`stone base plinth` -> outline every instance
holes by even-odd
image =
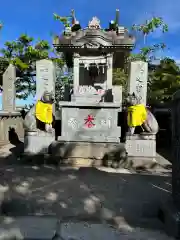
[[[120,143],[105,143],[83,142],[72,142],[60,141],[56,141],[51,144],[51,145],[49,149],[49,154],[50,154],[52,158],[57,158],[61,159],[61,163],[62,163],[75,166],[95,166],[106,165],[108,166],[115,162],[115,163],[119,163],[122,159],[125,154],[125,149],[124,144]]]
[[[171,196],[168,200],[168,201],[162,203],[159,209],[159,216],[158,216],[160,220],[164,223],[164,227],[167,233],[172,236],[179,239],[180,237],[180,211],[178,211],[173,202],[173,200]]]
[[[156,136],[151,134],[135,134],[126,137],[126,145],[125,143],[127,154],[128,152],[128,161],[132,163],[130,163],[131,167],[136,168],[134,169],[143,168],[148,169],[153,168],[156,164]]]
[[[136,135],[127,136],[126,139],[126,150],[128,154],[129,157],[140,159],[141,158],[148,159],[150,158],[155,160],[156,158],[156,137],[155,135],[147,134],[134,134]]]
[[[55,136],[54,133],[40,132],[42,131],[33,132],[27,131],[25,132],[24,143],[24,153],[27,154],[44,154],[48,153],[48,149],[51,143],[55,140]]]

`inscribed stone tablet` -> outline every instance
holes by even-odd
[[[3,75],[3,94],[2,109],[5,111],[11,112],[15,111],[15,85],[16,75],[16,71],[15,67],[11,64],[10,64]]]
[[[42,96],[45,91],[47,91],[55,93],[55,69],[54,65],[52,61],[48,60],[44,59],[46,60],[41,60],[36,62],[36,100],[42,99],[41,98]]]

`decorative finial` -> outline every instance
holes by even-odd
[[[100,22],[100,21],[97,17],[93,17],[91,21],[89,21],[88,28],[91,29],[101,29]]]
[[[116,9],[116,14],[115,23],[118,28],[119,25],[119,17],[120,13],[119,9]]]
[[[71,11],[72,20],[72,24],[73,26],[76,22],[75,14],[75,10],[73,8]]]

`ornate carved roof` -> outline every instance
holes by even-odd
[[[78,29],[80,30],[73,32],[67,34],[69,35],[63,35],[59,37],[55,37],[53,44],[56,49],[61,51],[72,48],[75,49],[89,49],[93,50],[101,48],[114,50],[121,49],[131,49],[134,45],[135,39],[129,35],[128,31],[123,27],[119,27],[117,31],[107,31],[101,28],[99,19],[97,17],[93,17],[91,21],[89,23],[87,28],[83,29]]]

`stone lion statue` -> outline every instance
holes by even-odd
[[[24,126],[25,130],[30,131],[36,131],[40,130],[48,132],[52,132],[53,130],[52,124],[53,122],[53,109],[54,97],[52,92],[45,91],[43,95],[40,100],[37,101],[37,102],[30,110],[26,115],[24,121]]]
[[[128,121],[129,133],[133,135],[136,127],[141,127],[143,132],[154,134],[158,134],[157,133],[159,129],[158,123],[155,117],[154,116],[147,107],[142,104],[140,104],[140,102],[135,93],[131,94],[128,94],[128,96],[126,100],[128,110]]]

